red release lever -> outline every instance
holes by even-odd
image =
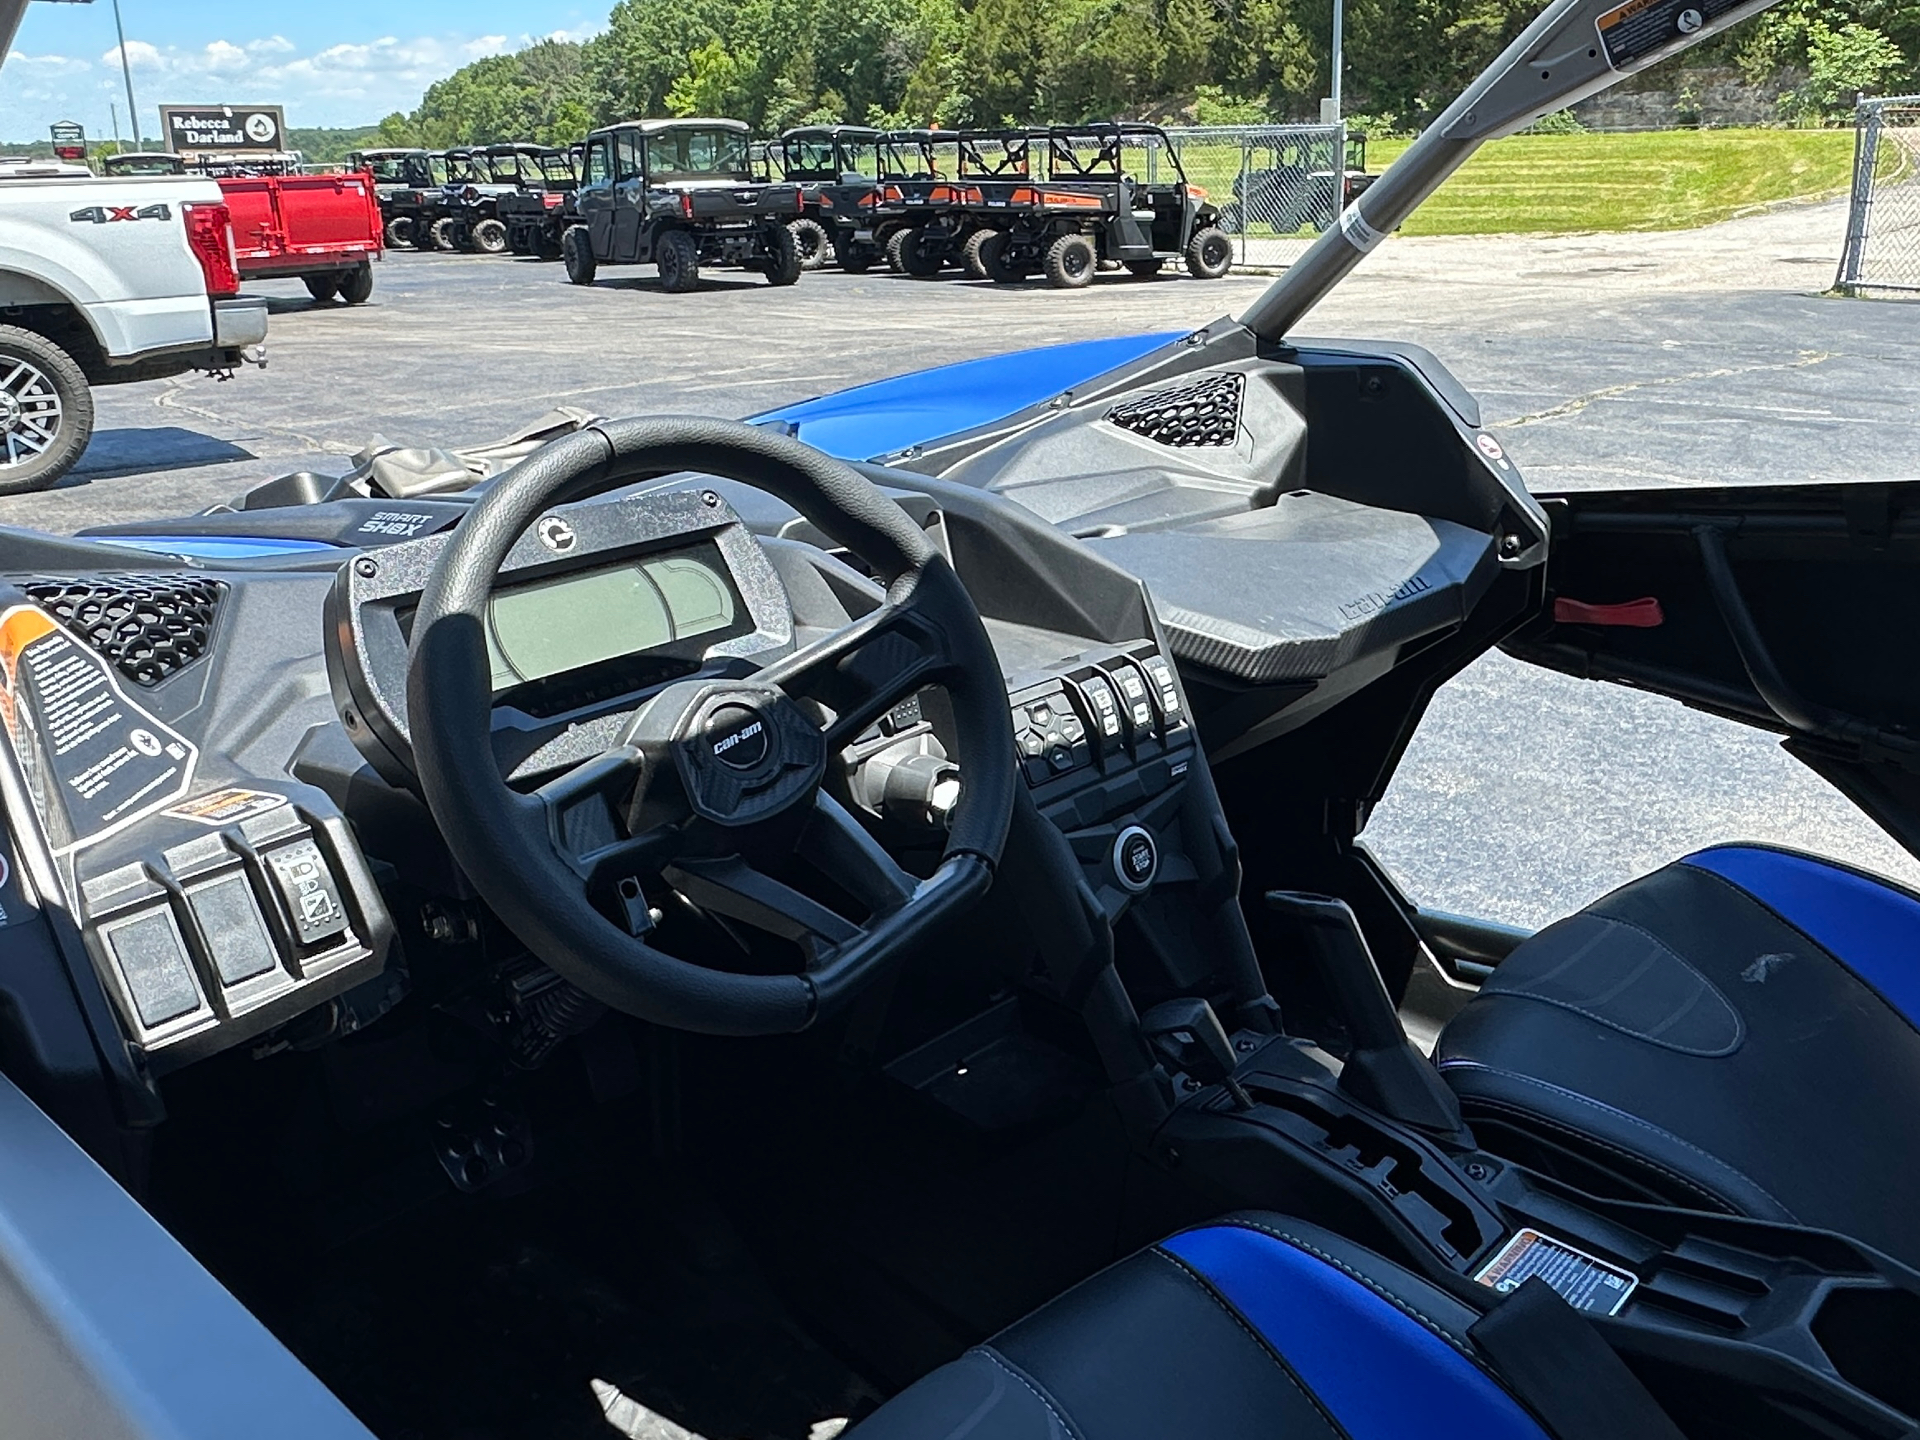
[[[1651,596],[1614,604],[1594,604],[1557,596],[1554,602],[1553,617],[1556,623],[1635,628],[1656,628],[1664,623],[1663,610],[1657,598]]]

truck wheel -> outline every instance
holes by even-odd
[[[77,462],[90,440],[94,417],[92,397],[83,373],[67,353],[39,334],[17,327],[0,325],[0,493],[21,493],[49,488]]]
[[[394,216],[385,226],[385,239],[388,246],[394,249],[412,244],[414,233],[414,221],[410,216]]]
[[[455,251],[461,249],[465,227],[462,222],[452,217],[444,217],[433,222],[429,232],[436,248],[448,251]]]
[[[787,223],[785,228],[793,239],[798,256],[801,270],[821,269],[832,252],[832,240],[825,227],[816,220],[803,216]]]
[[[468,246],[475,252],[494,255],[504,254],[509,249],[505,224],[494,217],[477,221],[468,230]]]
[[[307,274],[300,277],[313,300],[317,303],[325,303],[332,300],[341,286],[341,278],[337,272],[328,271]]]
[[[1226,233],[1216,227],[1207,227],[1193,235],[1185,251],[1185,265],[1192,276],[1202,279],[1218,279],[1224,277],[1231,268],[1233,256],[1232,243]]]
[[[1124,262],[1125,267],[1135,278],[1150,278],[1159,274],[1164,266],[1164,258],[1153,258],[1152,259]]]
[[[589,232],[586,226],[572,226],[567,229],[562,237],[561,250],[567,276],[570,282],[583,286],[591,285],[595,279],[597,264],[592,251]]]
[[[1012,239],[1004,232],[988,232],[978,248],[978,259],[987,278],[998,284],[1019,284],[1028,278],[1028,271],[1024,266],[1007,258]]]
[[[991,278],[984,264],[983,248],[1000,232],[982,229],[969,236],[963,248],[963,264],[968,277],[977,280]]]
[[[658,272],[663,290],[668,293],[685,293],[693,291],[698,285],[699,271],[697,246],[692,236],[682,230],[670,230],[661,235],[655,246]]]
[[[532,250],[538,259],[549,262],[563,257],[563,245],[547,227],[543,226],[534,232],[532,240]]]
[[[905,273],[905,264],[903,256],[903,249],[913,232],[905,227],[892,232],[887,238],[884,248],[884,257],[889,269],[896,273]]]
[[[937,276],[946,262],[943,243],[926,244],[921,229],[903,231],[904,238],[899,247],[900,265],[904,272],[917,278],[931,278]]]
[[[370,263],[362,263],[340,277],[338,281],[338,296],[345,304],[357,306],[366,302],[371,296],[374,286],[373,270]]]
[[[1093,242],[1084,234],[1070,233],[1057,237],[1049,246],[1045,255],[1044,267],[1049,283],[1057,288],[1081,288],[1091,284],[1098,267],[1098,256]]]
[[[798,246],[798,238],[790,225],[775,228],[767,232],[766,245],[767,252],[761,263],[762,270],[771,285],[782,287],[795,284],[806,267]]]

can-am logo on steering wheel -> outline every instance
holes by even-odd
[[[766,759],[770,748],[770,739],[764,719],[756,710],[742,704],[726,704],[717,708],[706,722],[704,733],[714,757],[729,768],[741,771],[753,770]]]
[[[568,522],[557,516],[550,515],[541,519],[536,528],[536,534],[543,545],[554,553],[563,554],[571,550],[577,542],[576,532]]]

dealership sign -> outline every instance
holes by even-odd
[[[274,152],[286,149],[283,108],[276,106],[161,106],[161,116],[167,149],[183,155],[215,155],[251,152]]]
[[[87,152],[84,128],[78,122],[63,121],[54,123],[51,127],[52,146],[56,159],[65,162],[85,163]]]

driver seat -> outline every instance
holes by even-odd
[[[1482,1147],[1594,1193],[1839,1231],[1915,1266],[1920,1257],[1920,895],[1836,863],[1785,849],[1731,844],[1704,850],[1623,887],[1520,944],[1442,1033],[1434,1056]]]
[[[1098,1274],[989,1341],[927,1375],[849,1432],[849,1440],[1391,1440],[1414,1436],[1484,1440],[1549,1440],[1549,1433],[1493,1376],[1467,1333],[1478,1314],[1417,1276],[1320,1228],[1273,1214],[1248,1213],[1181,1233]]]

